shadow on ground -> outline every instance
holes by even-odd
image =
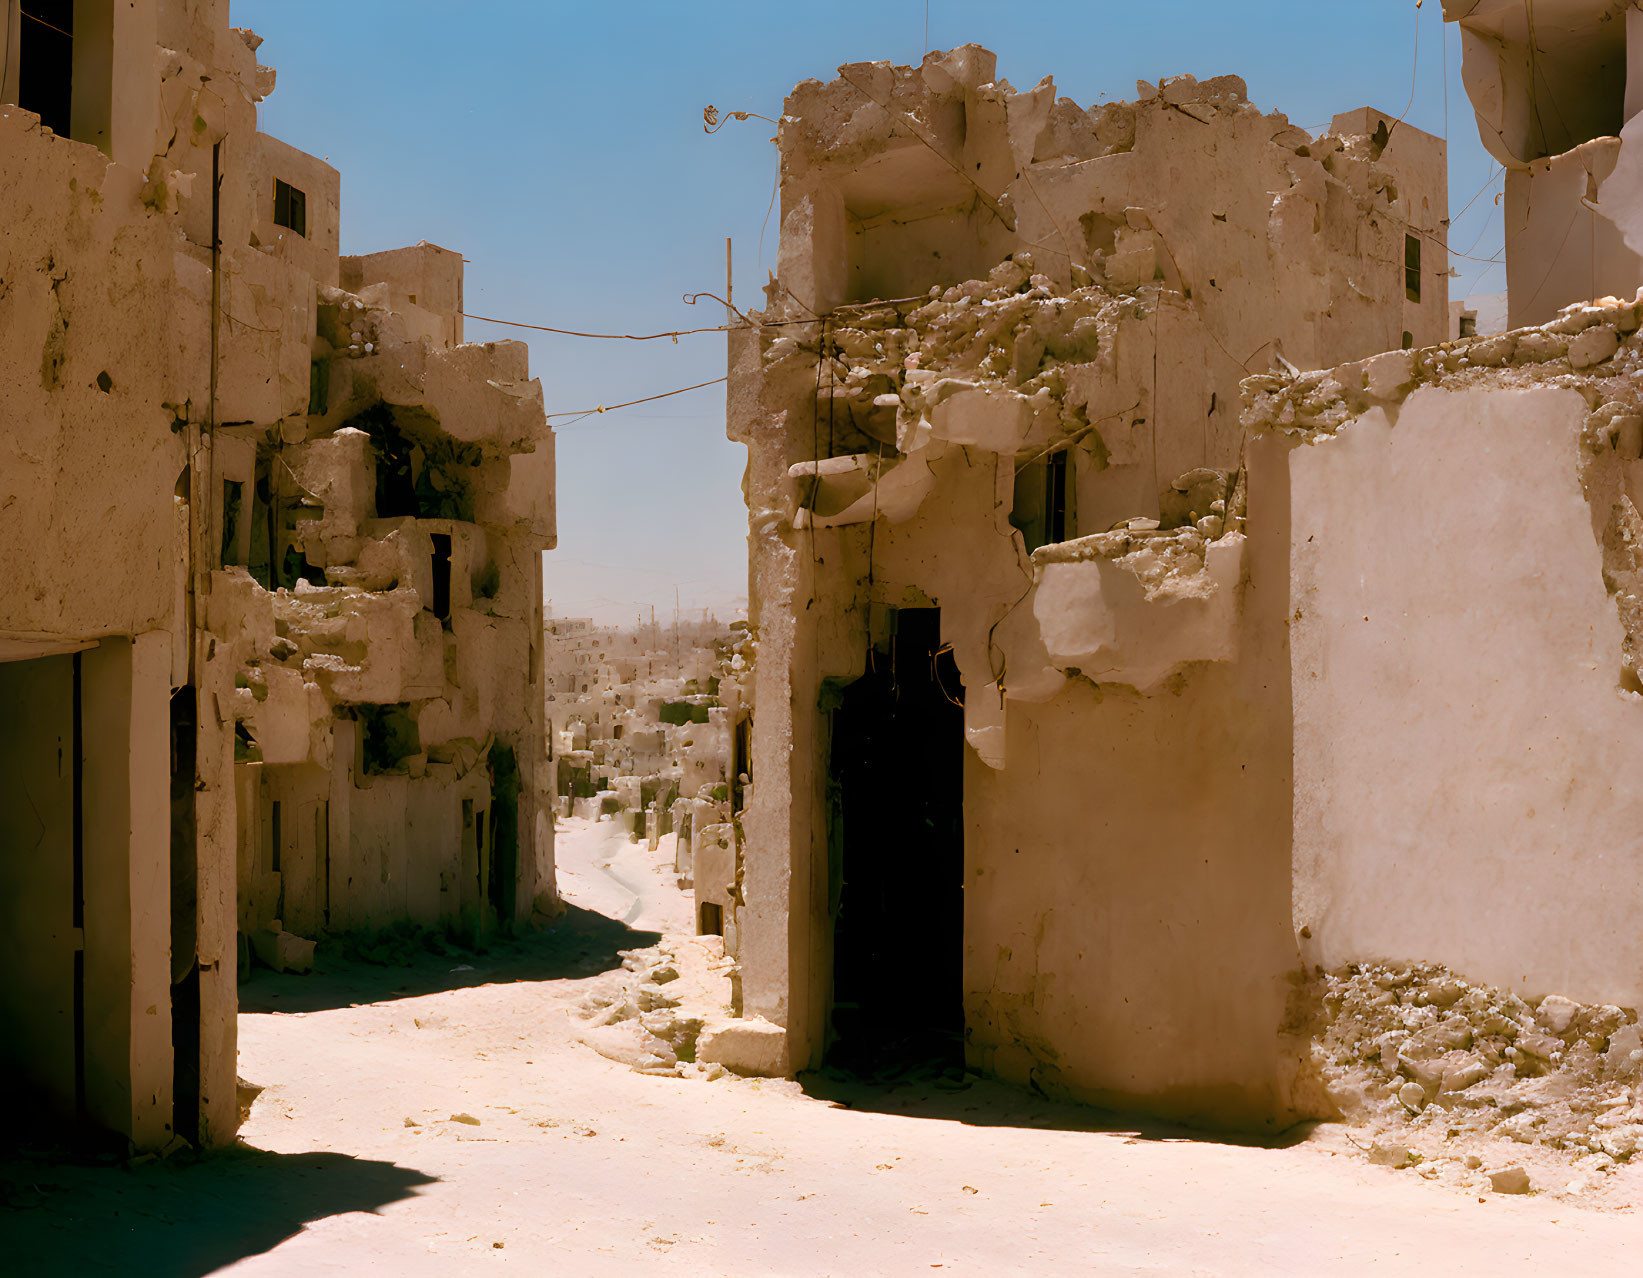
[[[998,1081],[954,1070],[908,1068],[895,1077],[867,1078],[832,1069],[803,1073],[797,1078],[806,1095],[844,1109],[988,1127],[1005,1127],[1123,1135],[1135,1141],[1210,1143],[1274,1149],[1287,1148],[1303,1143],[1317,1124],[1303,1123],[1279,1133],[1241,1133],[1197,1129],[1152,1118],[1112,1112],[1070,1102],[1055,1101]]]
[[[404,952],[404,961],[388,965],[341,957],[323,940],[317,952],[315,972],[295,977],[257,968],[239,984],[241,1012],[311,1012],[498,983],[588,978],[619,967],[621,951],[658,944],[660,933],[631,929],[624,923],[576,906],[567,906],[567,913],[552,927],[520,937],[499,939],[478,953],[446,946],[438,953],[415,945]]]
[[[68,1163],[37,1150],[0,1150],[0,1272],[10,1276],[137,1274],[159,1278],[201,1278],[241,1259],[266,1252],[318,1219],[353,1212],[372,1212],[408,1198],[436,1179],[414,1169],[327,1152],[275,1154],[242,1146],[207,1158],[139,1165]]]

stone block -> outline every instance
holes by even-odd
[[[786,1030],[759,1017],[716,1023],[704,1030],[697,1042],[697,1060],[709,1064],[718,1063],[739,1074],[761,1077],[784,1077],[790,1072]]]

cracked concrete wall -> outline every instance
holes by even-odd
[[[1295,920],[1305,961],[1329,969],[1373,960],[1439,962],[1465,978],[1535,1000],[1549,994],[1634,1008],[1643,1000],[1643,955],[1636,940],[1642,792],[1628,782],[1630,757],[1643,743],[1636,661],[1635,504],[1643,475],[1637,303],[1570,309],[1551,325],[1412,353],[1398,352],[1295,379],[1251,379],[1248,424],[1287,448],[1259,456],[1291,486],[1290,626],[1295,714]]]
[[[1237,77],[1140,86],[1140,100],[1083,111],[1045,83],[1023,94],[996,80],[992,54],[971,45],[910,68],[856,63],[831,84],[800,84],[784,110],[781,262],[757,330],[730,334],[729,436],[748,444],[751,620],[759,637],[741,913],[743,1011],[785,1029],[785,1067],[815,1063],[825,1045],[832,969],[824,683],[856,679],[889,608],[935,605],[964,684],[966,1021],[970,1063],[1060,1093],[1224,1125],[1273,1128],[1312,1111],[1303,1042],[1285,1027],[1295,950],[1289,914],[1287,649],[1277,619],[1288,546],[1243,522],[1254,486],[1243,465],[1238,383],[1257,367],[1375,351],[1447,334],[1442,240],[1422,259],[1422,303],[1407,298],[1404,241],[1447,217],[1441,143],[1410,131],[1397,149],[1374,111],[1351,113],[1319,139],[1249,105]],[[1208,1020],[1226,1031],[1191,1044],[1159,1027]],[[1050,513],[1042,487],[1051,466],[1065,473],[1064,509]]]
[[[10,231],[0,249],[0,417],[0,533],[17,551],[0,587],[0,661],[75,660],[90,669],[81,724],[107,816],[89,841],[88,1002],[98,1016],[88,1046],[88,1114],[150,1148],[172,1143],[171,981],[197,990],[199,1055],[176,1076],[198,1075],[198,1111],[176,1116],[205,1145],[230,1142],[237,1124],[234,1061],[238,932],[284,915],[317,934],[329,908],[356,926],[427,916],[436,874],[474,871],[471,922],[528,920],[537,897],[554,902],[540,689],[540,553],[554,538],[552,435],[520,344],[461,345],[460,257],[431,245],[354,260],[347,294],[338,246],[341,178],[331,166],[257,132],[257,104],[274,86],[253,32],[229,28],[227,0],[139,0],[86,7],[85,48],[109,56],[76,66],[72,136],[54,136],[31,111],[0,104],[1,213]],[[518,875],[494,897],[450,830],[471,790],[477,813],[518,834]],[[421,739],[366,778],[353,765],[386,758],[358,721],[398,732],[411,720]],[[169,755],[183,768],[170,813],[152,808],[156,766]],[[302,214],[276,203],[276,179],[303,193]],[[28,748],[28,725],[13,723],[8,748]],[[433,580],[449,539],[450,589]],[[405,865],[390,855],[415,824]],[[212,367],[214,265],[219,353]],[[14,39],[5,83],[18,85]]]

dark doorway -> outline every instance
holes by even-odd
[[[493,744],[489,757],[492,786],[491,806],[491,838],[488,889],[488,899],[499,925],[505,928],[511,926],[517,904],[519,851],[518,804],[521,791],[521,776],[514,749],[499,742]]]
[[[449,622],[451,615],[451,573],[452,535],[447,533],[431,533],[431,545],[432,593],[431,612],[443,622]]]
[[[832,715],[830,849],[834,928],[833,996],[826,1057],[828,1065],[860,1073],[882,1074],[919,1066],[963,1067],[963,690],[955,662],[941,642],[939,609],[903,609],[892,614],[889,638],[869,652],[867,673],[846,687]]]
[[[191,1143],[198,1144],[201,1042],[199,968],[197,958],[198,874],[196,792],[197,760],[197,721],[195,689],[186,686],[171,694],[170,709],[171,774],[170,794],[171,938],[172,969],[171,976],[173,1067],[173,1130]]]

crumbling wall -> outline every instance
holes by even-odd
[[[1043,84],[1024,94],[995,79],[991,55],[970,45],[913,68],[852,64],[832,84],[801,84],[784,110],[781,265],[755,332],[731,334],[730,435],[749,444],[750,598],[760,644],[739,917],[744,1011],[786,1028],[789,1064],[815,1063],[826,1044],[833,947],[827,689],[856,678],[899,607],[941,608],[941,639],[960,669],[966,742],[965,942],[969,1060],[1047,1089],[1238,1126],[1282,1125],[1316,1109],[1285,1004],[1296,955],[1287,917],[1289,759],[1283,633],[1264,583],[1285,580],[1287,545],[1244,528],[1251,491],[1237,415],[1238,384],[1254,368],[1399,346],[1410,322],[1435,341],[1447,331],[1442,245],[1422,262],[1434,275],[1429,307],[1407,310],[1403,213],[1385,136],[1305,133],[1250,106],[1236,77],[1140,86],[1139,101],[1083,111]],[[1158,1033],[1235,1005],[1246,1010],[1206,1052]],[[1425,215],[1441,226],[1445,196],[1424,156]]]
[[[1636,624],[1631,538],[1638,451],[1638,303],[1572,309],[1549,326],[1400,353],[1297,378],[1251,379],[1249,426],[1286,443],[1286,452],[1261,454],[1290,492],[1290,630],[1295,708],[1295,920],[1305,961],[1328,970],[1370,961],[1441,963],[1462,977],[1533,1001],[1549,994],[1634,1008],[1643,1002],[1643,957],[1635,938],[1643,792],[1629,783],[1627,760],[1643,741],[1629,624]]]
[[[538,846],[546,754],[539,686],[539,551],[553,542],[553,506],[536,492],[542,473],[512,464],[541,450],[551,479],[551,436],[520,344],[450,347],[388,306],[387,284],[372,283],[359,295],[321,288],[313,347],[313,387],[306,415],[246,434],[258,457],[255,519],[275,530],[247,551],[248,568],[224,571],[218,597],[237,601],[220,625],[242,669],[236,716],[245,726],[247,764],[321,768],[332,775],[324,839],[303,827],[295,849],[306,866],[325,843],[324,911],[304,911],[327,931],[376,930],[404,920],[479,936],[553,908],[551,845]],[[249,933],[291,930],[291,921],[272,911],[282,889],[241,893],[241,928]],[[495,765],[499,745],[527,763],[526,784],[506,794]],[[265,789],[259,798],[267,814],[280,801]],[[261,858],[260,876],[274,874],[272,853]],[[358,277],[372,259],[355,259],[348,272]],[[341,749],[337,724],[351,724]]]

